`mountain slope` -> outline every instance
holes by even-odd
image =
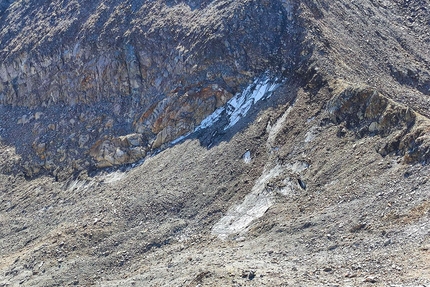
[[[0,286],[358,286],[418,286],[430,284],[430,187],[428,183],[430,150],[429,89],[429,1],[301,1],[147,1],[142,3],[111,1],[5,2],[0,7],[3,67],[9,72],[2,74],[0,174]],[[105,68],[112,74],[97,78],[83,90],[71,81],[82,81],[83,71],[102,59],[119,62],[117,69]],[[33,21],[32,27],[51,26],[52,36],[28,35],[26,21]],[[20,63],[34,63],[39,75],[28,76],[26,68],[14,73]],[[64,58],[64,53],[79,41],[82,55]],[[182,51],[188,56],[177,61],[173,72],[168,69],[175,61],[170,51]],[[36,87],[29,93],[14,88],[28,86]],[[140,73],[133,75],[133,63],[138,63]],[[168,71],[157,87],[155,78]],[[56,101],[45,91],[58,91]],[[144,76],[142,70],[146,62],[151,64]],[[138,85],[131,89],[134,75]],[[46,86],[38,85],[45,76]]]

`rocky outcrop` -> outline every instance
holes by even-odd
[[[0,0],[0,286],[345,286],[362,286],[368,282],[376,286],[430,286],[430,207],[429,194],[430,101],[426,95],[430,63],[429,0],[97,0]]]
[[[138,134],[129,134],[129,135],[111,139],[101,140],[97,141],[95,145],[90,149],[90,154],[96,162],[98,167],[110,167],[112,166],[135,162],[143,158],[146,154],[147,150],[144,146],[142,135]]]
[[[427,0],[413,2],[391,1],[332,2],[309,0],[302,1],[284,0],[269,1],[243,0],[201,0],[109,1],[53,1],[3,1],[0,7],[0,135],[4,144],[14,148],[24,164],[19,164],[29,176],[42,172],[68,174],[86,169],[129,163],[153,149],[163,149],[171,141],[190,132],[207,116],[267,72],[282,80],[288,79],[311,90],[320,87],[321,77],[344,79],[352,83],[365,83],[399,103],[412,108],[425,117],[430,116],[427,99],[429,85],[428,26]],[[402,123],[392,116],[390,101],[377,100],[377,109],[386,114],[382,117],[354,118],[353,123],[366,126],[361,132],[387,137],[388,130],[409,127],[408,119]],[[124,146],[119,138],[136,133],[142,137],[143,146]],[[397,143],[384,153],[396,150]]]
[[[92,103],[117,97],[133,97],[133,103],[145,110],[174,90],[184,93],[191,90],[205,87],[211,83],[219,84],[231,91],[235,91],[254,76],[270,68],[285,69],[291,64],[281,59],[292,55],[292,45],[294,36],[293,21],[288,20],[288,14],[279,1],[203,1],[195,8],[182,1],[173,2],[157,0],[130,6],[123,1],[114,1],[108,6],[102,2],[90,4],[74,1],[64,6],[56,1],[43,3],[36,2],[18,3],[9,7],[2,15],[0,58],[0,84],[1,104],[26,106],[30,107],[47,106],[59,103],[70,105],[81,103]],[[30,30],[26,28],[15,30],[9,27],[22,26],[22,19],[27,19]]]
[[[107,4],[102,1],[87,3],[76,1],[68,3],[31,1],[15,3],[0,10],[0,102],[1,108],[15,119],[13,124],[6,118],[1,123],[5,143],[17,146],[17,151],[30,168],[24,172],[32,176],[39,170],[52,172],[67,169],[73,166],[83,169],[125,164],[144,157],[148,149],[158,149],[174,139],[191,131],[206,117],[267,70],[278,75],[293,70],[300,32],[292,15],[297,5],[280,1],[171,1],[158,0],[139,3],[118,1]],[[145,145],[124,145],[123,137],[129,137],[138,133]],[[13,135],[19,133],[23,135],[18,140]]]
[[[207,116],[217,108],[225,104],[233,95],[215,83],[202,89],[187,92],[182,95],[175,93],[168,98],[160,102],[153,106],[146,112],[134,123],[134,127],[137,132],[144,133],[149,127],[152,133],[157,135],[152,145],[153,148],[158,148],[163,144],[173,140],[178,137],[192,130]]]
[[[429,163],[430,157],[430,120],[417,113],[410,108],[395,102],[382,95],[376,89],[366,86],[353,85],[338,81],[332,84],[335,95],[328,104],[327,107],[331,120],[336,123],[341,125],[338,135],[342,136],[344,128],[352,130],[359,139],[365,136],[379,136],[381,139],[375,148],[381,155],[385,156],[391,153],[396,153],[404,156],[404,160],[408,163],[419,162],[425,164]]]

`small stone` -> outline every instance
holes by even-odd
[[[79,138],[78,143],[80,148],[83,148],[87,142],[88,142],[90,138],[89,135],[85,134],[87,135],[80,135]]]
[[[379,124],[376,122],[372,122],[369,127],[369,131],[371,132],[375,132],[379,130]]]
[[[357,277],[357,274],[355,273],[348,273],[344,276],[347,278],[353,278]]]
[[[368,276],[368,278],[367,276],[363,282],[373,283],[377,283],[378,281],[376,277],[372,276]]]
[[[242,275],[241,276],[242,278],[246,278],[250,280],[253,280],[255,277],[256,276],[255,271],[242,271]]]
[[[420,250],[423,251],[429,251],[430,249],[430,244],[426,245],[424,245],[420,247]]]
[[[368,225],[365,223],[360,223],[358,224],[357,224],[353,226],[350,228],[350,232],[357,232],[365,228]]]
[[[322,270],[325,272],[330,272],[334,270],[330,267],[326,267]]]
[[[332,245],[328,247],[328,250],[331,251],[339,247],[338,246],[337,244],[334,245]]]
[[[36,112],[34,118],[35,116],[35,120],[39,120],[43,114],[42,112]]]

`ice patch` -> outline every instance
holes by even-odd
[[[226,239],[229,235],[244,231],[252,221],[263,216],[268,209],[273,205],[273,193],[264,188],[269,180],[277,176],[282,172],[282,168],[278,165],[269,170],[265,170],[256,183],[249,194],[245,197],[244,201],[240,204],[231,208],[224,217],[219,220],[212,228],[212,233],[222,239]]]
[[[251,155],[250,151],[247,151],[243,156],[243,158],[244,162],[248,164],[249,163],[251,162]]]

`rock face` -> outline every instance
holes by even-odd
[[[138,134],[129,134],[129,135],[111,139],[101,140],[97,142],[91,147],[90,154],[98,164],[98,167],[109,167],[122,164],[135,162],[142,158],[146,155],[147,150],[144,146],[142,135]]]
[[[131,156],[116,156],[107,162],[94,152],[107,137],[119,137],[139,133],[152,148],[156,148],[192,130],[202,120],[263,72],[281,74],[294,66],[300,33],[292,16],[295,5],[274,1],[157,1],[130,1],[99,1],[88,3],[81,1],[35,1],[4,3],[0,11],[0,102],[3,114],[9,115],[1,120],[7,144],[16,145],[25,160],[52,173],[52,165],[63,168],[73,163],[83,168],[123,164],[144,156],[145,146]],[[107,150],[120,148],[110,140]],[[22,141],[14,138],[14,132],[23,134]],[[16,123],[6,123],[12,117]]]
[[[426,9],[428,1],[409,3],[364,2],[359,5],[351,5],[340,1],[328,5],[315,1],[168,1],[158,0],[139,3],[132,1],[98,1],[91,3],[80,1],[37,1],[18,2],[4,1],[0,9],[0,132],[5,144],[15,149],[21,160],[12,170],[32,176],[44,171],[63,178],[78,171],[130,163],[145,157],[151,150],[164,148],[171,141],[192,131],[207,116],[245,88],[264,73],[269,73],[281,80],[290,79],[307,82],[309,87],[318,87],[319,81],[327,75],[354,83],[364,83],[428,117],[430,113],[426,99],[430,92],[427,49],[430,36],[427,30],[422,28],[430,20]],[[125,147],[118,138],[137,133],[141,135],[143,145]],[[351,11],[346,22],[331,21],[338,16],[335,11]],[[406,15],[407,25],[397,19],[394,15]],[[373,18],[362,11],[363,7],[375,14]],[[376,131],[378,127],[376,122],[369,128]],[[388,77],[374,77],[374,72]]]
[[[401,105],[383,96],[377,91],[371,88],[362,86],[355,87],[338,84],[337,88],[343,89],[332,99],[328,105],[328,109],[333,122],[340,124],[344,124],[346,128],[354,131],[359,139],[365,136],[380,136],[382,140],[375,149],[383,156],[393,152],[404,156],[407,163],[418,163],[428,164],[430,159],[430,121],[426,118],[418,114],[406,106]]]

